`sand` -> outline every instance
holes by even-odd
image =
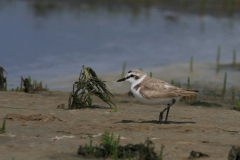
[[[121,135],[120,145],[125,145],[129,143],[142,143],[149,137],[155,144],[155,150],[158,154],[162,143],[164,146],[163,156],[164,160],[178,160],[187,159],[192,150],[201,152],[211,156],[203,159],[219,160],[227,158],[231,145],[239,145],[240,139],[240,112],[230,109],[230,105],[221,102],[222,107],[214,107],[192,106],[185,102],[177,102],[170,110],[168,124],[157,124],[159,113],[165,106],[144,105],[137,102],[133,97],[129,97],[123,94],[117,94],[114,99],[118,106],[118,110],[115,112],[106,104],[96,97],[93,97],[93,104],[100,107],[89,108],[78,110],[71,110],[57,109],[57,105],[64,104],[67,106],[69,92],[51,91],[53,92],[43,92],[32,94],[8,91],[9,92],[0,92],[0,125],[5,117],[6,121],[6,129],[5,133],[0,134],[0,160],[6,160],[13,159],[17,160],[48,159],[87,159],[76,154],[79,146],[89,142],[89,136],[93,136],[93,145],[101,143],[101,134],[108,130],[116,135]]]

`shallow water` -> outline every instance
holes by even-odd
[[[86,5],[82,5],[79,9],[69,7],[49,9],[50,10],[39,12],[34,5],[34,1],[11,1],[11,3],[4,4],[0,8],[0,26],[1,30],[0,43],[0,66],[3,66],[8,73],[8,89],[19,87],[21,75],[25,78],[30,75],[33,79],[41,80],[46,84],[51,83],[50,90],[70,90],[72,87],[62,87],[58,84],[54,85],[53,80],[61,79],[75,75],[77,77],[83,65],[92,67],[98,73],[107,73],[116,71],[121,73],[122,66],[125,61],[127,62],[127,70],[135,68],[141,68],[146,72],[150,68],[186,62],[190,61],[190,57],[194,55],[194,62],[215,62],[217,53],[217,49],[220,44],[221,48],[221,62],[227,63],[232,61],[233,48],[237,50],[237,61],[240,61],[239,53],[240,49],[239,40],[240,42],[240,22],[238,17],[227,18],[210,15],[206,15],[203,17],[193,13],[181,13],[155,7],[151,7],[148,11],[144,10],[140,10],[137,14],[132,13],[130,8],[126,8],[122,11],[118,12],[110,12],[107,7],[102,6],[98,6],[96,10],[90,8]]]

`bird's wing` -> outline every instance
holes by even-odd
[[[177,93],[171,92],[164,92],[160,90],[150,90],[145,88],[141,88],[140,91],[141,95],[146,98],[148,99],[152,99],[165,98],[173,98],[179,96]]]
[[[181,89],[179,88],[174,86],[164,81],[157,79],[149,77],[147,77],[143,80],[142,85],[143,86],[145,86],[143,87],[151,90],[155,90],[170,91],[176,91]]]
[[[143,96],[144,97],[149,99],[164,98],[172,98],[180,96],[189,96],[197,93],[198,91],[183,89],[176,87],[164,81],[158,79],[147,77],[146,77],[142,83],[141,87],[140,92]]]

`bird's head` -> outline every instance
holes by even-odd
[[[118,80],[117,82],[126,81],[130,82],[131,84],[135,83],[139,83],[139,82],[142,78],[147,76],[146,73],[143,72],[139,70],[132,70],[128,71],[128,72],[125,77]]]

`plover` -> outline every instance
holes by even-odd
[[[168,115],[170,107],[177,101],[179,101],[181,97],[186,96],[190,96],[195,94],[199,91],[196,90],[184,89],[176,87],[164,81],[158,79],[152,78],[147,76],[147,74],[139,70],[130,70],[126,75],[124,78],[118,80],[117,82],[126,81],[130,82],[131,86],[131,91],[136,99],[141,102],[147,104],[159,104],[157,105],[163,104],[167,104],[167,106],[164,110],[160,112],[159,119],[159,123],[162,123],[163,117],[163,113],[167,110],[166,118],[165,119],[165,124],[167,121]]]

